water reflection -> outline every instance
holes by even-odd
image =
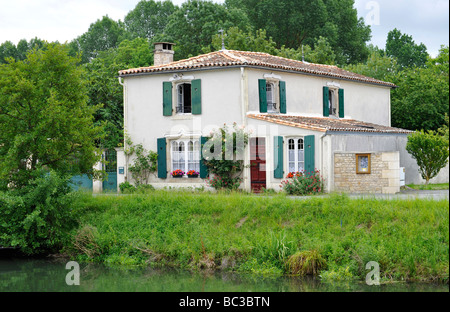
[[[65,281],[66,275],[69,271],[65,269],[66,261],[31,260],[17,259],[5,259],[0,261],[0,291],[39,292],[125,292],[319,292],[365,292],[369,291],[384,292],[406,292],[449,291],[449,285],[411,284],[401,283],[377,286],[368,286],[363,283],[323,283],[316,279],[280,276],[258,276],[250,274],[212,273],[193,273],[177,270],[165,270],[148,268],[112,267],[95,264],[80,264],[80,286],[68,286]]]

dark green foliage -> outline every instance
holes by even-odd
[[[99,55],[97,53],[113,48],[117,48],[122,40],[126,39],[126,35],[125,28],[122,22],[117,22],[105,15],[101,20],[97,20],[96,22],[91,24],[87,32],[71,42],[70,46],[73,54],[80,52],[82,52],[82,59],[83,63],[87,63]]]
[[[175,47],[175,59],[182,59],[202,54],[202,50],[210,46],[213,36],[217,34],[220,29],[226,30],[233,26],[246,31],[251,29],[248,19],[245,13],[238,9],[227,9],[224,5],[215,3],[211,1],[193,0],[188,0],[181,5],[170,17],[165,32],[168,40],[177,44]]]
[[[79,59],[68,56],[67,46],[58,44],[47,44],[45,49],[33,51],[27,54],[27,59],[23,61],[10,60],[8,64],[0,65],[3,74],[0,78],[0,140],[0,189],[5,189],[10,182],[14,187],[20,187],[28,183],[29,175],[35,170],[41,167],[47,167],[62,173],[81,174],[91,174],[93,165],[99,160],[99,154],[95,145],[95,140],[100,137],[101,128],[93,126],[93,115],[99,106],[87,106],[86,82],[83,78],[83,70],[77,65]]]
[[[60,248],[67,244],[70,237],[69,233],[77,224],[75,216],[73,212],[71,204],[76,197],[74,193],[70,193],[69,178],[61,176],[53,171],[48,172],[43,170],[38,170],[33,172],[27,185],[22,188],[3,192],[0,191],[0,246],[9,247],[18,247],[23,252],[29,254],[38,254],[52,252],[58,252]]]
[[[156,35],[163,33],[170,16],[176,10],[176,6],[171,1],[165,0],[166,1],[141,0],[133,10],[128,13],[124,20],[126,28],[132,38],[144,38],[150,40]]]
[[[398,60],[398,63],[401,68],[424,67],[428,59],[428,55],[426,46],[422,42],[420,45],[416,45],[412,37],[406,34],[402,34],[398,29],[394,29],[388,33],[388,36],[386,44],[386,55],[394,57]]]
[[[368,52],[366,44],[370,39],[371,35],[370,27],[365,25],[362,18],[358,19],[353,0],[317,0],[313,1],[305,0],[233,0],[226,0],[227,7],[244,8],[244,12],[248,15],[251,24],[254,29],[265,29],[267,33],[277,44],[277,48],[287,48],[300,49],[303,44],[314,48],[318,39],[322,37],[326,38],[336,54],[337,63],[342,64],[354,63],[363,61],[367,58]]]

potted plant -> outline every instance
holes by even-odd
[[[181,169],[176,169],[178,170],[173,171],[171,174],[173,178],[180,178],[184,176],[185,175],[185,171],[184,173]]]
[[[187,176],[190,178],[197,178],[199,176],[199,172],[198,172],[194,170],[191,170],[187,172]]]

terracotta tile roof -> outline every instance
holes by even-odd
[[[298,116],[254,114],[248,114],[247,117],[288,126],[322,132],[332,131],[341,132],[360,132],[383,133],[391,133],[408,134],[413,132],[413,131],[370,123],[349,119],[338,119],[322,117],[308,117]]]
[[[118,71],[121,77],[129,75],[163,72],[168,71],[188,70],[212,67],[244,66],[255,67],[263,67],[298,72],[328,77],[344,79],[368,83],[376,84],[389,87],[397,87],[392,83],[382,81],[347,71],[334,66],[328,65],[314,64],[285,58],[271,55],[266,53],[228,50],[223,50],[209,53],[163,65],[137,68]]]

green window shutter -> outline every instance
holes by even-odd
[[[274,178],[278,179],[282,179],[284,175],[283,164],[283,137],[281,136],[275,136],[274,139]]]
[[[316,136],[313,135],[309,136],[305,136],[304,140],[305,158],[305,170],[307,174],[315,171],[315,137]]]
[[[286,84],[284,81],[280,81],[279,83],[279,87],[280,105],[280,112],[281,114],[285,114],[287,113],[286,100]]]
[[[267,97],[266,84],[266,80],[264,79],[259,79],[259,95],[260,109],[260,113],[267,113]]]
[[[340,118],[344,118],[345,117],[344,102],[344,89],[339,89],[339,116]]]
[[[209,174],[208,169],[205,164],[203,160],[203,148],[204,144],[208,141],[208,138],[204,137],[201,137],[200,140],[200,148],[201,153],[200,162],[200,178],[204,179],[208,177]]]
[[[170,82],[163,82],[163,116],[172,116],[172,83]]]
[[[323,116],[325,117],[329,117],[329,88],[327,87],[323,87]]]
[[[195,115],[201,115],[202,113],[202,108],[201,87],[201,81],[202,80],[198,79],[196,80],[192,80],[191,84],[192,100],[191,98],[192,106],[192,114]]]
[[[167,178],[167,164],[166,143],[166,138],[161,138],[157,139],[157,144],[158,164],[158,178],[165,179]]]

